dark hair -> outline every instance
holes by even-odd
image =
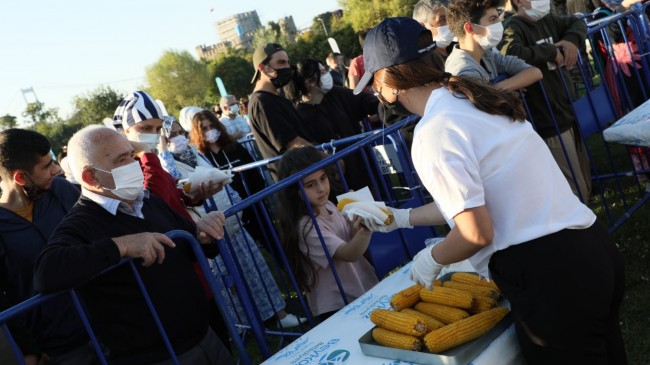
[[[480,18],[484,16],[486,10],[493,8],[497,8],[501,2],[501,0],[453,0],[447,8],[447,23],[450,29],[456,36],[461,37],[465,36],[464,23],[469,22],[473,24],[480,24]]]
[[[514,13],[518,12],[519,9],[517,5],[515,4],[515,0],[510,0],[510,3],[512,7],[512,9]]]
[[[298,224],[302,218],[309,215],[306,205],[310,203],[303,201],[298,184],[291,185],[279,193],[279,200],[282,208],[279,212],[279,224],[281,241],[291,269],[297,280],[301,290],[306,290],[316,282],[316,269],[309,257],[309,246],[304,254],[299,247],[300,241]],[[325,156],[313,146],[308,146],[289,150],[283,155],[280,161],[277,172],[280,180],[287,178],[322,160]],[[303,226],[304,238],[314,226],[311,219],[307,219]],[[331,169],[325,168],[328,178],[332,181]]]
[[[233,137],[229,135],[225,127],[217,118],[214,113],[209,110],[203,110],[196,113],[192,119],[192,127],[190,133],[190,142],[195,145],[200,152],[204,154],[207,154],[209,150],[208,143],[205,138],[202,128],[202,121],[206,119],[210,121],[210,125],[220,131],[220,136],[216,143],[220,145],[225,150],[230,150],[236,143]]]
[[[4,177],[9,177],[14,170],[21,170],[31,174],[41,158],[49,153],[51,149],[51,145],[48,139],[39,133],[33,131],[21,129],[8,129],[0,132],[0,174]]]
[[[284,87],[285,97],[290,100],[295,104],[300,102],[302,96],[310,94],[312,90],[308,90],[305,86],[305,81],[309,79],[313,80],[317,85],[320,81],[320,61],[313,59],[304,59],[296,65],[294,71],[291,82]]]
[[[405,63],[378,70],[374,75],[374,83],[381,83],[400,90],[404,90],[433,83],[442,83],[456,97],[469,99],[477,109],[490,114],[507,116],[514,121],[524,121],[526,116],[522,101],[515,92],[502,90],[493,87],[488,84],[475,81],[471,79],[457,76],[452,76],[444,71],[444,64],[440,55],[436,52],[431,52],[427,55]],[[430,32],[422,32],[419,39],[419,47],[424,47],[432,43],[432,37]]]

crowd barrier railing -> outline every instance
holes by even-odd
[[[97,355],[98,361],[103,365],[108,364],[100,339],[95,334],[92,327],[92,322],[88,315],[82,298],[78,296],[76,289],[86,285],[82,284],[77,287],[63,292],[45,295],[38,294],[0,313],[0,324],[18,364],[25,365],[24,357],[9,328],[8,323],[11,319],[42,305],[47,305],[48,300],[61,295],[70,295],[71,300],[88,334],[91,343]],[[224,300],[220,295],[222,283],[216,279],[209,268],[207,259],[200,244],[192,234],[181,230],[173,230],[165,234],[177,244],[189,244],[213,295],[214,300],[222,316],[238,355],[241,364],[253,364],[241,338],[237,336],[238,330],[235,326],[235,321],[228,311]],[[132,259],[123,259],[117,264],[103,271],[94,277],[87,280],[88,282],[124,265],[129,265],[133,274],[135,283],[139,288],[143,296],[172,362],[176,365],[180,365],[167,334],[148,293],[145,285]],[[234,262],[222,239],[215,242],[219,246],[220,252],[230,269]],[[237,288],[242,288],[242,282],[236,270],[231,269],[229,276]],[[250,299],[245,297],[241,299],[245,302]]]

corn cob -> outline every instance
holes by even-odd
[[[409,335],[418,336],[423,335],[427,327],[421,320],[416,317],[402,313],[383,309],[376,309],[371,313],[370,318],[373,323],[378,326],[387,329],[397,332]]]
[[[460,320],[469,317],[469,313],[461,309],[438,304],[423,302],[419,302],[421,303],[416,304],[415,309],[420,312],[430,316],[439,321],[445,324],[449,324]]]
[[[433,284],[432,285],[432,286],[436,286],[439,287],[443,286],[442,282],[439,280],[434,280]]]
[[[472,307],[468,310],[471,314],[475,314],[483,312],[491,309],[496,307],[497,303],[494,299],[485,296],[479,295],[475,295]]]
[[[481,279],[478,274],[463,272],[458,272],[451,275],[451,280],[462,283],[474,285],[480,285],[489,287],[495,290],[500,294],[501,292],[493,281],[488,281],[485,278]]]
[[[411,308],[407,308],[400,311],[403,313],[415,316],[422,320],[427,328],[426,333],[446,325],[438,320],[437,320],[432,317]]]
[[[399,311],[405,308],[411,307],[420,301],[420,291],[423,287],[422,285],[416,284],[401,291],[394,295],[391,299],[390,303],[394,310]]]
[[[477,338],[485,334],[499,322],[510,310],[505,307],[498,307],[456,322],[431,332],[424,337],[424,342],[431,353],[438,353],[457,346]]]
[[[392,223],[394,219],[393,213],[387,209],[374,205],[368,205],[364,206],[358,206],[356,207],[374,215],[378,215],[375,213],[381,212],[387,216],[384,221],[384,225],[388,225]],[[351,203],[357,202],[357,200],[345,198],[339,201],[337,205],[337,209],[342,212],[345,206]]]
[[[422,347],[422,344],[420,339],[416,337],[392,331],[379,327],[375,327],[372,332],[372,336],[375,341],[384,346],[414,351],[420,351]]]
[[[445,287],[462,290],[470,292],[475,295],[487,296],[497,300],[500,298],[500,294],[494,289],[486,286],[478,285],[474,285],[462,283],[455,281],[447,281],[442,284],[443,287]]]
[[[424,288],[420,290],[420,297],[422,301],[444,305],[459,308],[467,309],[471,308],[473,298],[471,293],[461,290],[443,287],[435,287],[431,289]]]

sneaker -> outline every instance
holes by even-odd
[[[292,314],[287,314],[284,318],[279,320],[278,322],[281,327],[286,328],[290,328],[295,327],[302,323],[306,323],[306,318],[302,317],[298,317]]]

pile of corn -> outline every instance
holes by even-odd
[[[415,351],[421,351],[424,344],[431,353],[438,353],[470,341],[483,335],[491,329],[510,311],[506,308],[496,306],[501,294],[494,282],[489,282],[475,274],[458,272],[453,274],[450,280],[443,283],[436,281],[432,289],[427,289],[420,285],[414,285],[395,294],[391,300],[392,310],[378,309],[372,312],[370,318],[375,325],[372,334],[374,340],[384,346]]]

